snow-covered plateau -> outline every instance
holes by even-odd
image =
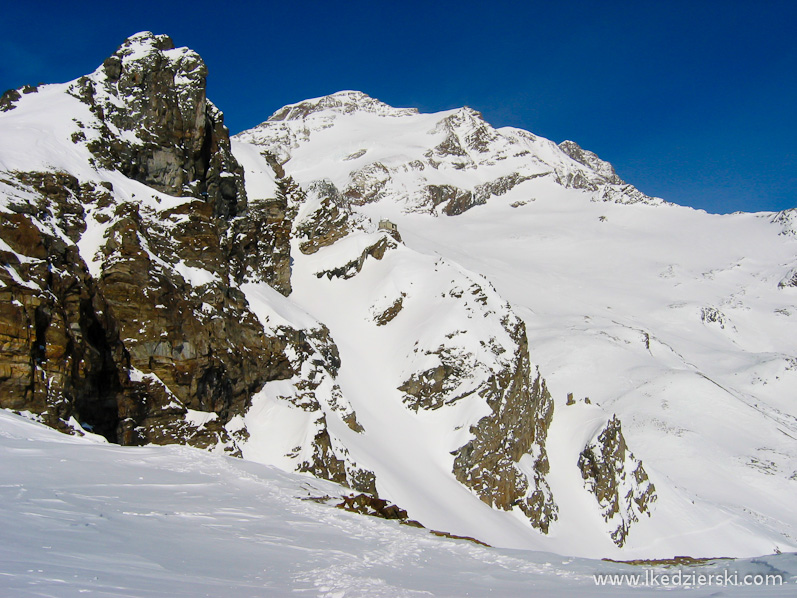
[[[569,140],[558,145],[521,129],[494,128],[470,107],[425,115],[351,90],[288,105],[257,127],[230,138],[221,111],[204,96],[207,69],[198,54],[146,31],[130,38],[93,73],[69,83],[8,91],[0,101],[0,403],[2,530],[0,592],[16,596],[283,596],[439,596],[612,595],[642,591],[626,578],[622,587],[596,584],[593,575],[779,574],[785,585],[722,587],[732,595],[789,594],[797,563],[797,212],[713,215],[647,196],[620,178],[611,165]],[[334,507],[347,501],[385,501],[399,516],[391,522]],[[693,583],[692,595],[714,595],[718,587]],[[432,530],[480,541],[439,537]]]

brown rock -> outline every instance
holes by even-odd
[[[623,547],[633,523],[637,522],[640,515],[645,514],[649,516],[652,503],[657,499],[654,485],[650,482],[642,464],[628,449],[623,436],[619,419],[615,415],[596,438],[585,447],[580,456],[578,462],[587,490],[593,493],[601,508],[604,519],[617,527],[610,534],[616,545]]]
[[[455,452],[453,472],[459,481],[474,491],[488,505],[505,510],[518,506],[534,526],[546,534],[551,523],[557,519],[557,509],[545,478],[549,470],[545,441],[553,414],[553,402],[539,373],[529,386],[530,374],[524,328],[518,330],[520,345],[516,358],[516,369],[504,372],[490,381],[491,388],[485,395],[494,414],[481,419],[471,430],[475,438]],[[532,452],[536,455],[533,480],[529,480],[516,466],[521,457]],[[529,481],[533,481],[534,489],[530,488]]]

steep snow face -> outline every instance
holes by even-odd
[[[443,260],[408,250],[384,232],[357,228],[348,235],[307,255],[300,251],[295,240],[292,300],[327,326],[339,349],[340,366],[335,383],[356,414],[357,426],[345,425],[340,418],[326,419],[331,432],[346,447],[353,461],[375,474],[375,489],[426,525],[506,546],[527,547],[540,546],[538,529],[547,530],[557,513],[545,476],[548,468],[545,443],[552,402],[538,374],[528,361],[524,325],[485,280]],[[298,392],[282,382],[274,382],[253,400],[248,428],[253,437],[242,446],[245,458],[274,463],[302,443],[303,428],[287,428],[275,409],[274,396]],[[270,427],[272,433],[258,433],[258,425]],[[501,484],[489,476],[501,476]]]
[[[556,519],[556,506],[545,477],[549,467],[544,447],[552,402],[541,377],[529,360],[524,325],[487,282],[455,265],[407,250],[395,233],[379,229],[367,218],[353,213],[330,181],[316,181],[302,191],[285,175],[275,182],[286,193],[293,218],[292,302],[329,327],[327,339],[335,339],[335,366],[328,381],[327,407],[322,410],[306,400],[312,389],[326,386],[312,370],[318,359],[304,359],[305,369],[290,380],[270,382],[254,398],[244,422],[250,437],[242,445],[244,457],[293,469],[306,452],[331,444],[376,477],[368,480],[357,474],[346,476],[355,487],[374,490],[410,511],[410,516],[424,523],[517,546],[535,545],[535,528],[545,532]],[[321,416],[332,436],[308,441],[308,423]],[[235,152],[254,159],[249,146],[236,141]],[[473,523],[473,509],[492,522],[491,526]],[[258,304],[251,285],[242,286],[253,305]],[[297,469],[331,477],[300,465]],[[387,421],[384,415],[391,410],[395,415]],[[272,164],[276,175],[285,173]]]
[[[359,92],[340,93],[285,107],[259,126],[235,136],[238,140],[257,145],[277,158],[300,184],[307,184],[313,180],[328,179],[353,203],[360,204],[383,200],[400,204],[408,211],[456,214],[501,195],[521,184],[532,194],[536,181],[549,180],[564,187],[587,190],[595,201],[660,203],[621,181],[610,165],[569,141],[562,146],[519,129],[505,128],[497,130],[486,123],[478,112],[467,107],[434,114],[419,114],[413,110],[391,108]]]

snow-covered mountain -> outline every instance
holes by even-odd
[[[530,358],[539,365],[557,405],[547,437],[551,485],[559,519],[549,535],[585,550],[584,529],[620,538],[627,551],[638,540],[650,548],[665,544],[664,537],[691,538],[685,552],[713,550],[698,537],[728,534],[719,544],[724,554],[755,542],[750,534],[764,533],[774,544],[764,552],[794,545],[795,523],[788,513],[797,475],[794,317],[796,246],[791,223],[795,212],[715,216],[649,198],[622,182],[609,164],[569,140],[559,145],[515,129],[494,130],[469,108],[429,115],[389,107],[359,92],[347,91],[285,107],[264,123],[235,137],[232,150],[240,157],[255,148],[303,188],[325,191],[311,216],[299,213],[295,230],[302,231],[303,218],[317,225],[335,220],[347,209],[353,218],[388,219],[397,225],[406,247],[448,260],[484,275],[526,323]],[[308,295],[298,287],[292,298],[327,323],[337,339],[353,328],[342,317],[365,291],[358,288],[342,295],[346,310],[317,305],[314,297],[336,293],[323,278]],[[378,346],[362,355],[352,352],[350,361],[359,363],[379,350]],[[602,461],[611,463],[603,468],[593,464],[596,444]],[[590,505],[583,488],[590,488],[599,499]],[[603,544],[589,555],[612,550]],[[755,519],[756,532],[742,530]],[[294,251],[299,267],[305,257]]]
[[[286,106],[258,127],[230,139],[221,113],[205,96],[206,67],[198,55],[163,36],[142,33],[130,38],[93,73],[69,83],[7,92],[0,103],[0,296],[0,405],[66,431],[91,431],[125,445],[182,443],[337,482],[360,494],[388,500],[425,526],[506,548],[533,549],[584,557],[640,558],[749,556],[797,550],[797,520],[792,507],[797,480],[797,213],[712,215],[651,198],[621,180],[611,165],[569,140],[558,145],[520,129],[494,129],[469,107],[430,115],[391,106],[352,90]]]
[[[661,200],[648,197],[620,179],[611,165],[569,140],[559,145],[523,130],[510,128],[494,129],[474,110],[467,107],[435,114],[419,114],[413,109],[395,109],[358,91],[343,91],[332,95],[286,106],[260,125],[236,136],[238,140],[256,145],[282,163],[290,162],[290,173],[299,183],[321,179],[331,180],[349,204],[358,205],[384,200],[403,205],[409,211],[455,215],[487,202],[491,197],[533,188],[529,183],[541,180],[550,181],[562,187],[587,190],[596,201],[659,204]]]

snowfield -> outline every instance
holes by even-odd
[[[179,446],[134,448],[110,445],[95,437],[69,437],[0,409],[0,461],[2,465],[0,524],[0,594],[14,598],[95,596],[111,598],[178,597],[260,598],[306,596],[322,598],[469,597],[579,596],[658,595],[661,585],[644,587],[597,585],[593,575],[641,575],[640,584],[663,574],[735,575],[740,584],[746,575],[780,575],[783,585],[723,587],[723,596],[792,595],[797,578],[797,557],[784,555],[734,561],[718,561],[696,568],[669,569],[633,566],[526,551],[488,548],[466,541],[435,537],[425,530],[347,512],[305,499],[311,497],[338,496],[347,489],[305,476],[289,474],[267,466]],[[689,596],[717,595],[716,585],[690,590]]]
[[[797,239],[785,236],[762,214],[718,216],[675,206],[631,206],[593,203],[583,197],[540,197],[535,202],[512,209],[521,194],[511,195],[453,218],[432,218],[389,212],[409,246],[450,259],[486,276],[527,322],[531,359],[540,365],[557,405],[549,436],[551,465],[554,496],[563,501],[579,489],[564,485],[563,472],[573,468],[594,420],[602,413],[619,415],[630,449],[642,460],[659,492],[673,493],[659,498],[652,519],[641,523],[630,535],[627,549],[641,548],[647,557],[663,552],[745,555],[795,549],[797,534],[792,505],[797,494],[797,346],[797,289],[777,287],[797,258]],[[367,206],[370,214],[384,214],[389,205]],[[574,393],[577,405],[565,406],[566,394]],[[654,531],[656,518],[667,525]]]

